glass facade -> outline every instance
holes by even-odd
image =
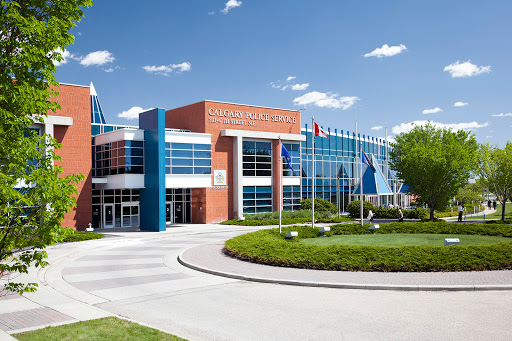
[[[102,177],[110,175],[125,174],[144,174],[144,142],[142,141],[124,140],[106,144],[92,146],[93,150],[92,154],[93,158],[93,177]]]
[[[349,203],[351,194],[354,190],[359,180],[359,165],[357,141],[361,140],[363,149],[368,156],[372,155],[377,161],[378,166],[382,169],[383,173],[387,178],[390,185],[395,184],[397,189],[400,184],[396,181],[394,172],[389,168],[387,151],[384,140],[363,135],[346,132],[334,130],[334,132],[329,131],[329,138],[315,137],[315,172],[313,176],[312,154],[312,132],[307,130],[307,125],[306,129],[302,129],[301,134],[306,136],[306,141],[301,142],[302,184],[302,198],[312,198],[313,178],[315,187],[315,196],[336,203],[337,180],[338,178],[340,190],[345,206]]]
[[[243,186],[243,210],[244,214],[269,212],[272,212],[272,186]]]
[[[166,174],[182,175],[183,174],[211,174],[211,144],[175,143],[165,143]]]
[[[253,141],[244,139],[242,148],[243,166],[243,176],[261,176],[270,177],[272,174],[272,143],[264,141]]]
[[[291,165],[294,171],[294,172],[290,169],[287,161],[283,158],[283,176],[301,176],[300,162],[301,158],[300,151],[300,143],[282,143],[290,155],[291,159]]]
[[[296,185],[298,186],[283,186],[283,210],[289,211],[293,211],[298,210],[300,206],[301,196],[301,190],[300,186]]]
[[[92,195],[92,205],[93,213],[92,226],[93,228],[118,227],[133,227],[139,225],[139,189],[98,190],[93,188]]]

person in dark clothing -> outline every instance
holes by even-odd
[[[462,222],[462,217],[464,209],[464,207],[462,203],[461,202],[458,206],[458,222]]]
[[[488,200],[488,206],[490,210],[492,208],[491,204],[492,206],[492,204],[491,200]]]
[[[493,209],[496,210],[497,204],[496,200],[494,200],[493,203]]]

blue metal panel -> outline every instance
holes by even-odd
[[[145,188],[140,190],[140,229],[151,231],[166,231],[166,218],[165,203],[166,199],[165,176],[165,113],[164,109],[153,109],[139,114],[139,125],[140,129],[144,129],[144,135],[145,141],[144,145],[145,165]]]

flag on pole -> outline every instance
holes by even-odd
[[[362,159],[362,163],[368,165],[375,173],[376,171],[376,170],[372,163],[364,151],[364,150],[361,149],[362,153],[361,154]]]
[[[290,170],[294,173],[296,173],[295,172],[292,166],[291,161],[291,157],[289,153],[285,147],[283,143],[281,143],[281,156],[284,157],[288,165]]]
[[[328,136],[328,132],[327,132],[321,128],[320,127],[315,121],[314,124],[314,136],[318,136],[322,137],[329,138]]]

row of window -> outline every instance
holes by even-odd
[[[99,177],[112,175],[132,173],[133,174],[144,174],[144,141],[136,141],[124,140],[111,143],[93,146],[93,177]]]
[[[244,214],[259,213],[268,212],[272,212],[272,186],[243,186],[243,210]]]
[[[207,144],[175,143],[165,143],[165,148],[166,174],[182,175],[183,174],[211,174],[211,145]]]

